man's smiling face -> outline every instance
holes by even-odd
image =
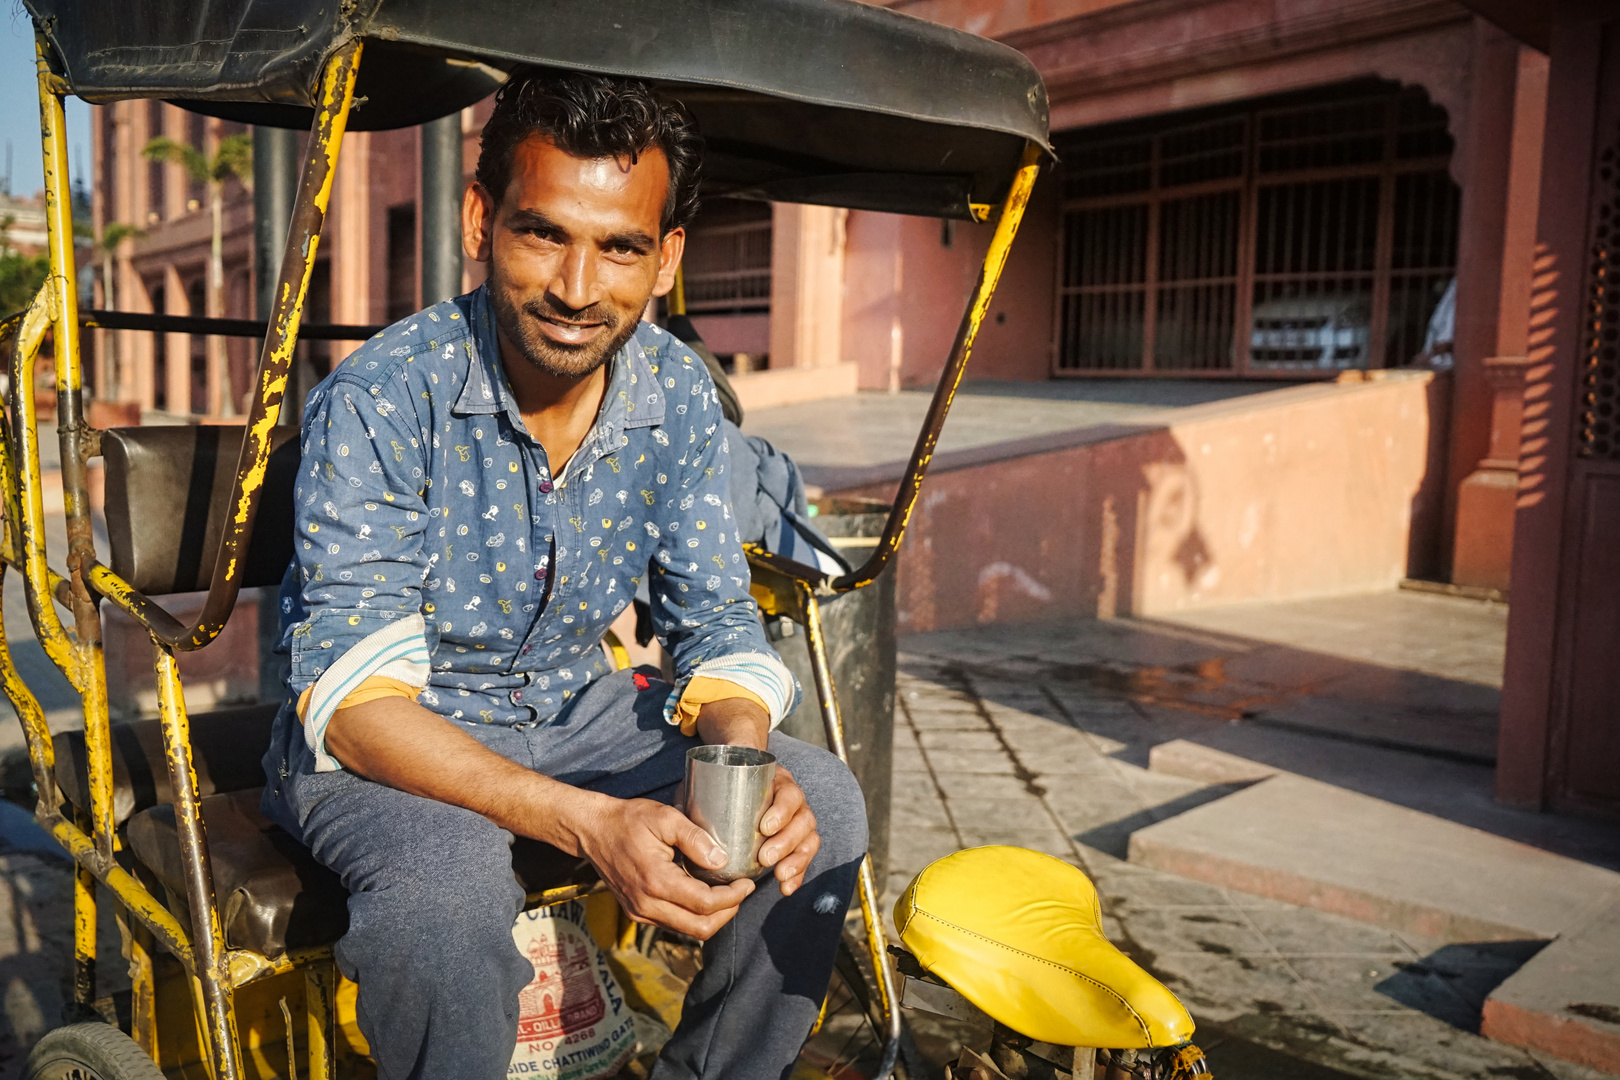
[[[684,243],[683,229],[660,235],[661,218],[669,191],[669,168],[663,151],[650,147],[633,162],[626,158],[579,158],[567,153],[542,136],[531,136],[514,149],[509,185],[497,204],[479,184],[470,189],[464,215],[470,255],[489,264],[490,294],[504,344],[534,367],[557,378],[578,379],[598,370],[631,336],[649,299],[669,292]]]

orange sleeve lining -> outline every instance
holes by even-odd
[[[422,689],[387,676],[375,675],[367,678],[338,705],[338,710],[386,697],[405,697],[413,701],[417,699]],[[301,721],[305,718],[314,687],[310,686],[299,696],[297,710]]]
[[[683,735],[693,735],[701,706],[716,701],[737,698],[748,700],[758,706],[768,714],[769,709],[758,695],[736,683],[721,678],[698,675],[689,681],[675,709],[675,718]]]

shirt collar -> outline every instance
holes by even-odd
[[[643,346],[643,339],[648,337],[650,324],[642,324],[632,338],[609,360],[608,385],[597,420],[581,447],[582,452],[595,445],[599,455],[612,452],[620,444],[624,429],[660,425],[664,418],[664,396],[648,360],[649,350],[655,357],[660,351],[658,342]],[[527,433],[509,386],[501,362],[494,312],[486,282],[473,292],[469,323],[472,333],[467,377],[452,411],[463,415],[506,413],[516,432]]]

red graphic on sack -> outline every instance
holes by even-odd
[[[529,945],[529,958],[535,970],[535,979],[520,992],[518,1043],[539,1043],[552,1040],[590,1028],[605,1016],[606,1006],[598,983],[592,972],[589,951],[584,941],[551,941],[538,936]]]
[[[635,672],[632,676],[633,684],[638,691],[644,691],[650,688],[651,682],[648,676],[640,672]]]

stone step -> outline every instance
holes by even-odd
[[[1483,1006],[1481,1034],[1502,1042],[1535,1049],[1607,1072],[1620,1074],[1620,906],[1611,906],[1588,924],[1551,943],[1493,991]]]
[[[1550,939],[1586,923],[1611,904],[1620,903],[1620,874],[1375,798],[1289,773],[1279,773],[1233,794],[1135,832],[1129,842],[1129,860],[1201,881],[1326,911],[1447,942],[1466,942]]]

